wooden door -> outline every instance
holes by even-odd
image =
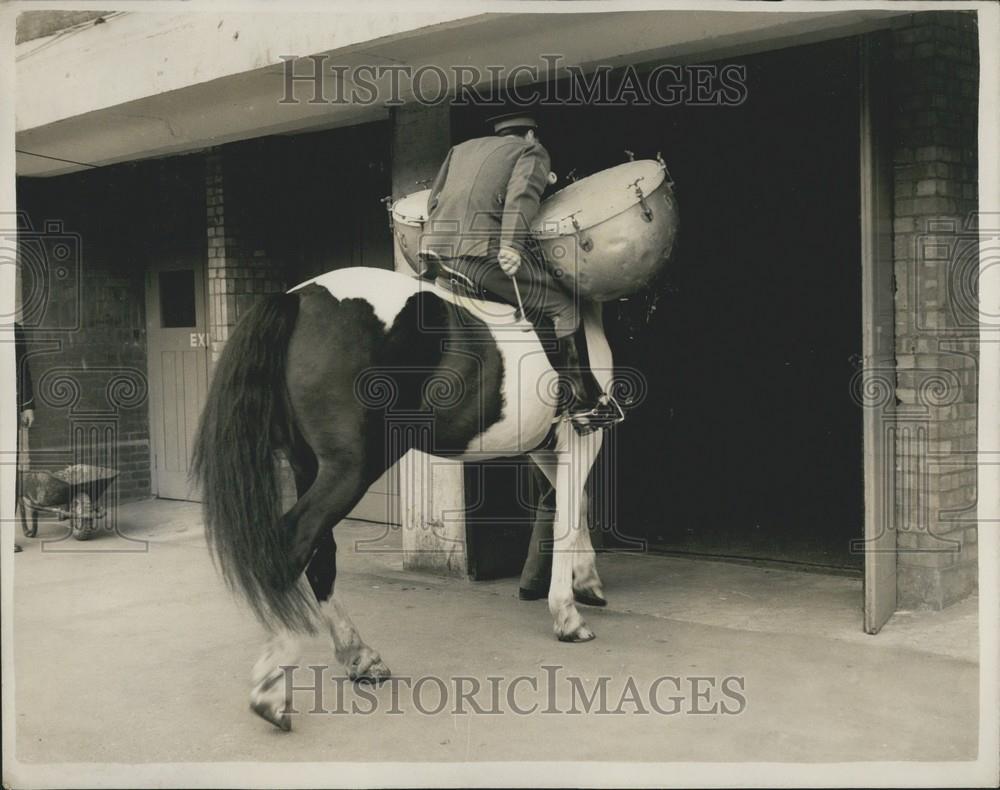
[[[863,427],[865,482],[865,519],[863,549],[865,561],[864,631],[876,634],[896,610],[896,536],[893,520],[893,485],[895,426],[890,408],[894,400],[895,365],[891,163],[886,132],[886,109],[889,105],[885,81],[890,66],[888,34],[872,34],[863,39],[861,49],[861,169],[863,376]]]
[[[147,330],[150,406],[150,430],[154,461],[153,488],[159,498],[197,500],[197,492],[188,477],[191,455],[199,417],[207,396],[208,370],[208,336],[204,263],[197,252],[173,255],[150,267],[146,281]]]

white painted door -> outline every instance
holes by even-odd
[[[158,497],[171,499],[198,500],[198,493],[188,477],[191,455],[199,417],[207,396],[208,372],[208,336],[204,263],[196,253],[173,255],[152,265],[147,273],[146,290],[148,363],[150,403],[150,430],[153,453],[153,488]]]

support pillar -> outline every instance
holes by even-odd
[[[403,568],[424,570],[463,578],[469,572],[466,548],[464,479],[462,462],[438,458],[412,450],[397,464],[396,471],[399,486],[403,560]],[[394,109],[392,136],[392,186],[395,199],[426,188],[435,175],[450,146],[450,111],[447,105],[433,106],[407,105]],[[396,248],[395,269],[411,275],[411,270]]]

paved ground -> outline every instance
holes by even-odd
[[[969,601],[943,613],[900,613],[877,638],[861,634],[859,579],[665,557],[609,555],[599,561],[612,606],[585,612],[599,639],[581,646],[555,641],[544,602],[519,603],[514,579],[478,584],[400,571],[398,534],[370,524],[350,523],[338,527],[340,567],[337,588],[365,637],[409,684],[383,685],[366,697],[327,676],[320,713],[298,715],[291,734],[283,734],[247,712],[248,672],[262,644],[262,631],[226,594],[207,558],[196,505],[148,501],[119,509],[121,536],[104,535],[87,544],[30,540],[15,559],[17,752],[21,761],[146,762],[234,760],[667,760],[758,761],[956,760],[974,757],[977,730],[976,601]],[[578,713],[544,713],[584,707],[578,691],[589,692],[604,682],[608,693],[604,712]],[[318,637],[305,642],[303,665],[332,664],[332,650]],[[479,681],[474,697],[486,714],[456,698]],[[300,711],[314,707],[316,696],[304,691],[295,696]],[[384,553],[353,551],[358,541],[371,538]],[[39,538],[58,538],[60,525],[42,525]],[[445,710],[436,714],[441,686],[449,696]],[[510,705],[538,708],[532,715],[514,714]],[[335,712],[352,704],[372,714]],[[631,676],[639,703],[629,702]],[[662,712],[651,709],[650,687]]]

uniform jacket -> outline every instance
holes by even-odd
[[[424,227],[422,249],[433,251],[445,258],[480,256],[494,257],[500,245],[524,249],[530,225],[537,212],[542,194],[547,184],[550,161],[548,153],[542,145],[514,135],[477,138],[461,143],[450,150],[432,185],[427,222]]]

